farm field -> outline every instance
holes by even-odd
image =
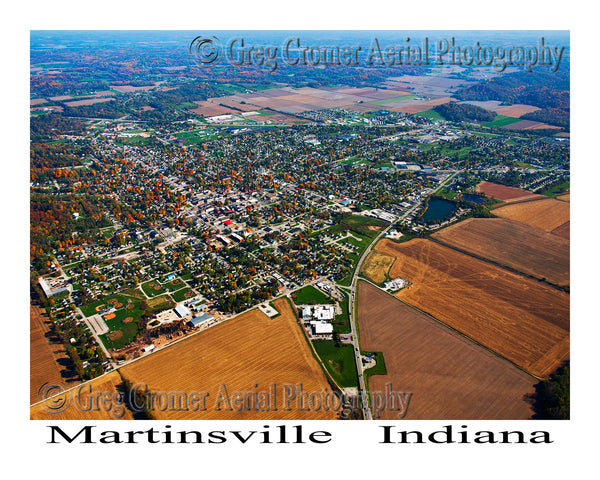
[[[568,240],[516,221],[502,218],[470,218],[442,229],[433,234],[432,238],[449,245],[509,267],[540,279],[544,278],[550,282],[559,285],[566,285],[570,284],[569,268],[570,264]]]
[[[38,401],[38,393],[44,384],[55,384],[74,385],[78,383],[78,377],[74,371],[68,370],[66,366],[71,362],[64,347],[58,338],[52,339],[49,332],[49,320],[43,309],[37,305],[30,305],[30,403],[32,404]]]
[[[481,192],[490,197],[506,202],[519,201],[527,199],[544,198],[544,195],[535,194],[529,191],[514,187],[511,187],[490,182],[482,182],[477,187],[477,191]]]
[[[505,360],[495,355],[422,313],[366,282],[360,282],[358,286],[358,317],[362,349],[383,352],[387,370],[387,375],[375,375],[369,378],[369,392],[386,392],[386,385],[391,385],[393,391],[413,393],[404,419],[528,419],[532,414],[530,406],[523,398],[525,394],[532,393],[537,380]],[[398,411],[382,411],[380,419],[398,419]]]
[[[402,106],[391,108],[389,110],[402,113],[413,114],[422,112],[430,110],[432,107],[443,104],[448,103],[452,100],[450,97],[444,97],[436,99],[413,104],[411,105]]]
[[[122,383],[120,375],[115,371],[90,381],[63,394],[63,398],[67,399],[64,407],[56,410],[53,408],[63,403],[44,402],[30,407],[30,419],[37,420],[133,420],[131,413],[118,399],[120,393],[118,389]],[[104,399],[104,402],[100,401],[94,403],[93,397]]]
[[[494,215],[522,222],[545,231],[550,232],[564,224],[570,220],[570,203],[550,198],[545,199],[515,204],[511,205],[501,206],[493,210]]]
[[[512,117],[520,117],[524,115],[541,109],[534,106],[522,104],[515,104],[513,105],[505,106],[501,106],[494,109],[497,114]]]
[[[511,116],[501,115],[497,115],[492,121],[482,124],[487,127],[497,126],[499,127],[509,125],[515,123],[519,121],[519,118],[516,118]]]
[[[552,234],[569,240],[570,238],[570,221],[551,231]]]
[[[546,377],[569,356],[569,295],[552,287],[425,239],[416,239],[400,244],[384,239],[375,246],[378,251],[395,256],[396,260],[390,271],[390,277],[401,277],[411,282],[411,286],[400,291],[396,296],[450,326],[538,377]]]
[[[285,384],[302,385],[303,392],[320,392],[331,391],[325,375],[312,353],[290,305],[286,299],[278,299],[273,304],[282,315],[270,319],[258,310],[253,310],[124,367],[120,371],[131,383],[147,385],[151,392],[207,392],[205,410],[153,412],[156,419],[335,419],[337,414],[331,411],[299,411],[295,402],[291,402],[289,411],[283,410],[281,387]],[[274,383],[277,387],[278,411],[226,410],[226,405],[221,403],[221,410],[216,410],[225,388],[231,398],[235,392],[268,392]]]

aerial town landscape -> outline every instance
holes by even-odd
[[[213,65],[204,65],[193,47],[197,31],[30,31],[30,418],[46,420],[127,419],[185,420],[532,419],[569,418],[570,300],[570,68],[568,32],[537,32],[456,34],[462,45],[500,45],[514,56],[502,69],[468,59],[425,64],[423,48],[433,48],[445,34],[380,33],[377,43],[365,32],[306,32],[292,43],[287,32],[213,32],[230,53]],[[527,65],[523,43],[553,52],[562,47],[560,63]],[[395,62],[376,63],[372,53],[394,44],[410,48],[414,57],[395,55]],[[263,61],[272,44],[281,55],[275,69]],[[282,55],[288,45],[297,45],[294,54]],[[344,62],[344,48],[354,55]]]

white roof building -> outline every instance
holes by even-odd
[[[310,322],[310,323],[313,329],[313,333],[316,335],[328,334],[332,334],[333,332],[333,325],[330,323],[323,321],[314,321],[314,320]]]
[[[181,318],[183,318],[191,314],[190,310],[182,304],[174,308],[175,313]]]
[[[324,306],[315,306],[313,314],[313,318],[317,320],[333,320],[334,316],[334,306],[330,305],[326,305]]]

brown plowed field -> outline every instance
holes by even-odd
[[[256,309],[123,367],[120,372],[133,384],[146,384],[151,392],[209,392],[203,411],[154,411],[156,419],[333,419],[338,415],[331,411],[298,411],[299,405],[292,401],[289,412],[284,410],[281,386],[285,384],[302,384],[303,392],[331,392],[326,377],[315,359],[291,308],[286,299],[278,299],[274,304],[281,315],[271,319]],[[235,411],[225,411],[226,404],[221,405],[222,411],[216,410],[219,397],[226,389],[231,400],[235,392],[266,392],[276,383],[278,411]]]
[[[540,110],[540,108],[534,106],[522,104],[514,104],[516,105],[505,106],[499,107],[494,109],[495,113],[506,116],[518,118],[525,114]]]
[[[567,286],[570,282],[569,270],[570,262],[568,240],[522,223],[504,218],[471,218],[442,229],[431,236],[437,240],[465,251],[509,267],[540,279],[546,278],[551,283]]]
[[[396,256],[396,260],[390,271],[390,277],[401,277],[414,284],[396,293],[397,297],[427,313],[539,377],[545,377],[569,356],[569,295],[549,286],[438,244],[430,240],[416,239],[400,244],[385,239],[377,244],[376,249],[384,254]]]
[[[552,234],[569,240],[570,238],[570,222],[566,222],[566,223],[555,229],[551,232]]]
[[[117,386],[123,382],[117,372],[111,372],[62,394],[62,399],[66,399],[63,407],[63,403],[50,400],[46,403],[40,403],[30,408],[30,419],[35,420],[116,420],[120,419],[132,420],[131,414],[123,405],[121,394],[117,392]]]
[[[386,392],[386,385],[391,384],[392,391],[412,393],[405,419],[526,419],[532,416],[531,405],[524,400],[524,395],[533,393],[533,386],[537,380],[511,364],[388,294],[365,282],[360,282],[358,288],[358,318],[362,348],[371,351],[383,351],[388,374],[369,377],[369,392]],[[391,410],[381,412],[380,419],[398,419],[398,413]]]
[[[570,220],[570,203],[550,198],[545,199],[514,204],[500,207],[493,210],[494,215],[518,221],[541,229],[547,232],[550,232]]]
[[[477,186],[477,191],[481,192],[490,197],[507,202],[525,200],[523,199],[545,198],[543,195],[535,194],[529,191],[514,187],[511,187],[490,182],[482,182]]]
[[[77,383],[78,379],[74,372],[66,368],[70,365],[70,360],[61,341],[50,336],[49,329],[50,321],[42,308],[37,305],[30,305],[30,403],[32,404],[38,401],[38,393],[44,384],[61,384],[71,386]]]

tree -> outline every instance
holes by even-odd
[[[534,418],[545,419],[570,419],[570,367],[569,362],[567,362],[562,366],[546,380],[542,381],[535,385],[536,392],[533,396],[533,406],[535,413]]]

